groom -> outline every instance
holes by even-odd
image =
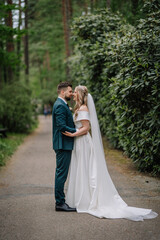
[[[70,83],[66,82],[62,82],[57,86],[58,97],[55,103],[54,103],[52,115],[53,125],[53,149],[55,150],[56,154],[56,161],[55,184],[55,195],[56,203],[55,210],[58,211],[66,211],[70,212],[72,211],[76,211],[76,209],[74,208],[69,207],[65,202],[64,185],[67,178],[71,157],[72,151],[73,150],[74,138],[68,137],[61,133],[67,131],[72,133],[76,132],[76,131],[73,120],[72,114],[67,103],[71,98],[72,96],[72,86]]]

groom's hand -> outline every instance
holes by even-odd
[[[61,133],[64,134],[66,136],[70,137],[74,137],[74,133],[68,132],[66,131]]]

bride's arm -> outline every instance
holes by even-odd
[[[71,137],[75,137],[80,136],[85,134],[89,131],[90,127],[89,121],[87,120],[81,120],[82,126],[78,131],[74,133],[66,132],[65,133],[63,132],[64,135]]]

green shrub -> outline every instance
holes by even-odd
[[[160,80],[160,37],[160,12],[157,8],[158,11],[152,11],[148,15],[146,19],[141,19],[134,33],[121,39],[121,43],[119,48],[117,51],[117,56],[119,56],[120,72],[113,80],[113,82],[110,86],[112,99],[112,111],[114,112],[117,124],[117,132],[120,145],[124,150],[135,162],[140,170],[151,172],[158,174],[160,173],[158,165],[159,165],[160,153]],[[146,4],[147,8],[148,4]]]
[[[1,124],[5,127],[7,127],[10,132],[25,132],[29,130],[34,122],[35,121],[33,117],[34,113],[33,112],[33,107],[31,103],[31,91],[25,86],[18,82],[13,84],[5,86],[2,90],[1,93],[1,97],[3,100],[2,109],[3,107],[2,114],[1,116],[0,114],[0,120]],[[5,100],[5,104],[4,106],[4,102]]]
[[[9,146],[0,139],[0,166],[4,166],[5,164],[5,152],[8,152],[9,150]]]

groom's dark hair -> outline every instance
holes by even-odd
[[[60,95],[61,90],[63,89],[64,90],[68,87],[72,87],[72,84],[69,82],[63,82],[59,83],[59,84],[57,88],[58,95],[59,93]]]

